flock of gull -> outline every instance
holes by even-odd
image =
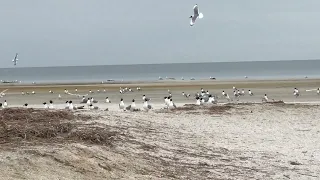
[[[197,92],[193,95],[183,92],[181,93],[184,98],[190,99],[195,99],[195,105],[199,105],[217,104],[219,99],[224,99],[228,101],[239,101],[240,98],[245,95],[254,96],[252,90],[248,89],[247,92],[243,89],[239,89],[235,87],[232,88],[233,94],[231,97],[224,89],[221,93],[221,97],[215,94],[211,94],[208,90],[201,88],[200,92]],[[92,97],[89,97],[90,94],[99,93],[107,93],[107,89],[93,91],[89,90],[87,94],[78,94],[78,89],[76,88],[73,94],[66,89],[64,89],[64,95],[76,96],[77,98],[81,98],[80,105],[74,105],[72,100],[65,101],[65,109],[73,110],[82,109],[91,109],[95,110],[100,109],[99,107],[94,105],[94,104],[99,102]],[[132,99],[130,105],[126,105],[122,96],[118,105],[120,110],[125,111],[140,111],[136,104],[136,100]],[[173,96],[170,90],[167,91],[168,95],[162,98],[164,99],[163,109],[173,109],[177,107],[173,100]],[[155,108],[150,104],[151,99],[144,94],[142,96],[143,105],[142,103],[142,110],[148,111]],[[54,109],[55,107],[53,103],[53,100],[49,100],[49,103],[43,101],[43,108],[48,109]],[[120,87],[118,93],[122,94],[135,92],[129,87],[124,88]],[[293,96],[297,98],[300,94],[298,88],[293,88]],[[270,101],[266,93],[261,98],[262,102],[266,102]],[[34,90],[30,93],[21,91],[21,95],[32,95],[36,94]],[[4,102],[0,104],[0,108],[7,108],[8,104],[5,99]],[[320,88],[309,90],[305,91],[316,91],[318,96],[320,93]],[[108,96],[104,99],[104,103],[112,103]],[[5,96],[5,91],[0,92],[1,97]],[[141,91],[141,87],[136,87],[136,91]],[[28,102],[22,105],[28,108]],[[58,99],[62,99],[61,94],[58,94]],[[49,90],[50,95],[51,94],[55,93],[51,90]],[[274,99],[271,100],[274,101]]]

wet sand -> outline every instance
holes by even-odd
[[[320,110],[319,106],[314,104],[320,104],[319,97],[315,91],[306,93],[305,89],[316,89],[319,84],[320,80],[301,80],[261,81],[204,82],[197,84],[162,83],[158,84],[108,85],[72,86],[66,87],[71,93],[76,86],[80,94],[86,94],[89,89],[96,91],[91,96],[100,102],[96,104],[102,110],[77,110],[75,114],[89,115],[94,118],[82,121],[87,127],[101,127],[108,131],[120,132],[120,138],[110,146],[80,142],[64,143],[49,143],[15,145],[11,144],[2,144],[0,174],[5,179],[238,179],[320,179]],[[75,104],[79,105],[80,98],[63,94],[65,86],[49,85],[42,87],[36,85],[27,88],[19,86],[9,88],[2,100],[6,99],[10,106],[20,106],[27,101],[31,107],[42,107],[42,102],[53,99],[57,108],[64,108],[65,100],[73,100]],[[202,87],[221,97],[221,90],[225,90],[232,97],[233,86],[240,89],[244,88],[246,93],[249,87],[255,95],[251,96],[245,95],[238,101],[230,102],[239,104],[225,105],[228,101],[220,97],[218,101],[222,104],[211,107],[183,108],[185,104],[191,104],[196,102],[192,97],[188,99],[182,96],[181,92],[193,94]],[[142,97],[143,93],[152,99],[150,103],[156,108],[148,112],[121,112],[118,108],[119,99],[123,97],[126,104],[130,104],[132,98],[135,98],[138,108],[142,108]],[[177,105],[182,108],[173,111],[161,110],[163,106],[163,97],[167,95],[168,88],[172,91],[173,98]],[[285,101],[289,104],[261,103],[261,99],[265,93],[272,99]],[[119,86],[124,87],[132,87],[135,91],[131,93],[119,94]],[[298,87],[302,95],[296,99],[293,95],[293,87]],[[22,89],[26,91],[36,90],[36,95],[20,95]],[[103,101],[107,95],[113,103],[107,104]],[[103,90],[107,89],[106,93],[96,93],[97,89]],[[55,94],[49,94],[49,89],[54,89]],[[137,92],[135,86],[140,86],[142,90]],[[60,92],[62,99],[57,99]],[[260,104],[252,104],[247,102],[256,102]],[[110,111],[103,111],[106,107]]]
[[[233,91],[232,87],[234,86],[240,90],[244,89],[246,94],[240,98],[239,102],[261,102],[261,98],[267,93],[269,99],[282,100],[286,102],[301,102],[316,103],[320,102],[320,96],[317,95],[316,91],[306,92],[309,89],[317,89],[320,85],[320,79],[296,79],[294,80],[269,80],[259,81],[255,80],[231,81],[191,81],[187,82],[179,81],[161,81],[153,83],[148,82],[144,83],[120,84],[101,84],[79,85],[59,85],[55,84],[39,85],[13,85],[9,86],[5,84],[0,86],[0,91],[7,89],[6,96],[2,98],[7,100],[12,106],[20,106],[25,103],[30,104],[30,107],[42,107],[43,102],[49,102],[49,100],[53,100],[57,107],[63,108],[65,101],[72,100],[74,104],[79,104],[81,98],[64,94],[64,89],[67,89],[71,93],[76,94],[74,90],[78,88],[78,94],[83,95],[89,95],[85,97],[92,97],[100,102],[96,105],[104,108],[111,107],[109,108],[117,107],[121,97],[124,98],[125,103],[130,104],[132,99],[136,100],[137,105],[142,105],[142,95],[145,95],[153,100],[149,102],[157,105],[163,103],[163,97],[168,95],[168,90],[169,88],[173,96],[173,99],[176,104],[195,103],[195,99],[191,97],[202,88],[219,97],[218,102],[224,103],[229,101],[223,98],[221,92],[224,91],[229,94],[230,98],[233,98]],[[133,92],[121,94],[119,92],[119,87],[126,88],[124,87],[132,88]],[[301,96],[296,99],[293,95],[293,88],[299,88]],[[182,97],[182,92],[188,93],[192,96],[189,98]],[[113,102],[110,104],[104,103],[107,96]],[[254,96],[249,96],[248,92],[249,88],[254,94]],[[27,92],[31,95],[21,95],[21,91]],[[141,91],[136,90],[137,87],[141,87]],[[61,99],[57,98],[59,93],[62,97]],[[90,89],[95,93],[89,94]],[[53,94],[49,93],[49,90],[53,91]],[[35,91],[35,95],[30,94]],[[100,89],[100,93],[96,92]],[[106,93],[102,91],[106,89]]]

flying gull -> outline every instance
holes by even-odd
[[[18,54],[17,52],[13,60],[11,61],[15,64],[13,65],[16,66],[18,59]]]
[[[197,18],[202,19],[203,18],[203,14],[200,12],[199,11],[198,5],[196,4],[193,8],[194,14],[190,16],[191,20],[190,21],[190,26],[193,26],[194,25]]]

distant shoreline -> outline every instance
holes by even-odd
[[[119,87],[130,87],[134,89],[139,86],[140,87],[150,89],[176,88],[194,88],[199,89],[200,87],[214,89],[229,89],[235,86],[241,88],[274,88],[297,87],[305,87],[316,88],[320,83],[320,78],[314,79],[291,79],[271,80],[273,79],[265,80],[255,80],[251,79],[237,80],[192,80],[194,81],[186,80],[173,80],[151,81],[132,81],[112,83],[106,83],[102,84],[97,82],[83,83],[49,83],[27,84],[0,84],[0,90],[8,89],[12,92],[31,91],[31,90],[42,91],[55,90],[63,91],[63,89],[73,88],[90,89],[98,88],[107,89],[119,89]]]
[[[180,65],[187,64],[200,64],[223,63],[256,63],[275,62],[280,62],[305,61],[320,61],[320,59],[309,59],[301,60],[295,59],[297,60],[271,60],[253,61],[247,60],[249,61],[224,61],[206,62],[191,62],[173,63],[163,63],[145,64],[108,64],[102,65],[104,64],[96,65],[75,65],[57,66],[41,66],[23,67],[18,67],[20,66],[12,67],[0,67],[0,69],[8,69],[27,68],[69,68],[84,67],[88,67],[107,66],[143,66],[156,65],[154,66],[161,65],[170,65],[174,64],[177,65],[182,64]]]

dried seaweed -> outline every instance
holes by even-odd
[[[97,144],[112,145],[112,143],[116,138],[118,132],[113,132],[106,128],[98,127],[93,128],[85,125],[82,121],[86,121],[92,118],[91,116],[83,115],[75,115],[73,112],[65,110],[44,110],[28,108],[7,108],[0,111],[0,139],[2,143],[7,143],[30,142],[35,143],[43,141],[48,142],[66,142],[79,141]]]

